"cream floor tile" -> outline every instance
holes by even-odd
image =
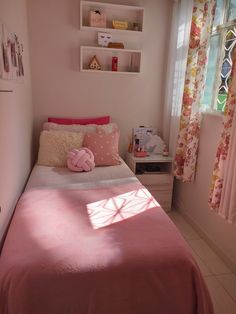
[[[196,231],[192,228],[180,214],[175,211],[173,211],[169,213],[168,214],[170,218],[175,224],[176,225],[183,236],[187,241],[195,239],[200,239],[200,237]]]
[[[207,244],[178,212],[174,212],[172,211],[169,216],[183,235],[188,243],[191,251],[204,277],[210,291],[214,306],[215,310],[215,314],[236,314],[236,277],[218,256],[214,252]]]
[[[200,258],[204,263],[209,270],[215,275],[230,274],[231,272],[230,270],[224,263],[213,251],[202,239],[198,239],[196,240],[192,240],[188,241],[190,246],[191,246],[194,251]]]
[[[216,314],[235,314],[236,312],[236,304],[232,299],[214,276],[210,277],[206,277],[205,280],[208,286],[212,299],[214,305],[215,313]]]
[[[226,274],[228,275],[224,275],[216,276],[217,279],[224,288],[233,299],[236,303],[236,275],[232,274]]]
[[[192,254],[196,261],[200,269],[202,274],[204,277],[209,276],[213,275],[212,274],[211,272],[204,263],[201,259],[195,252],[191,247],[190,247]]]

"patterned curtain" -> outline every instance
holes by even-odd
[[[236,115],[235,111],[236,101],[236,47],[233,52],[233,68],[231,74],[231,80],[224,116],[222,132],[216,155],[216,158],[213,172],[212,183],[210,189],[209,205],[211,209],[217,212],[221,216],[226,219],[231,223],[236,222],[236,201],[235,197],[236,181],[235,175],[236,165],[235,153],[236,153],[235,139],[236,133]]]
[[[182,110],[180,120],[180,125],[177,144],[176,153],[174,164],[174,175],[179,179],[185,182],[193,181],[195,176],[196,163],[200,129],[200,104],[202,93],[204,89],[206,71],[207,57],[208,50],[215,10],[215,0],[194,0],[193,9],[192,21],[188,54],[187,66],[185,76],[185,84],[182,105]]]

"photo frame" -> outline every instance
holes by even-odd
[[[9,31],[5,24],[0,23],[0,78],[7,80],[19,80],[23,79],[24,75],[23,54],[24,48],[23,50],[23,45],[16,34]]]

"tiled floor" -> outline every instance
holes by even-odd
[[[215,310],[215,314],[236,314],[236,276],[213,251],[203,239],[199,235],[178,212],[174,211],[169,213],[169,216],[178,228],[188,243],[199,266],[207,284],[212,297],[213,302]]]

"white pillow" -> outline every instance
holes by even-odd
[[[103,125],[97,125],[93,124],[83,125],[77,124],[67,125],[59,124],[51,122],[45,122],[43,125],[43,130],[49,130],[47,131],[54,130],[63,130],[65,131],[76,132],[91,133],[96,132],[97,129],[101,130],[107,133],[112,133],[115,129],[116,131],[117,127],[116,123],[111,123]]]
[[[83,143],[84,134],[80,132],[58,131],[47,131],[45,130],[41,132],[40,139],[40,143],[38,157],[38,164],[40,165],[56,167],[67,167],[66,161],[68,152],[75,148],[81,148]]]

